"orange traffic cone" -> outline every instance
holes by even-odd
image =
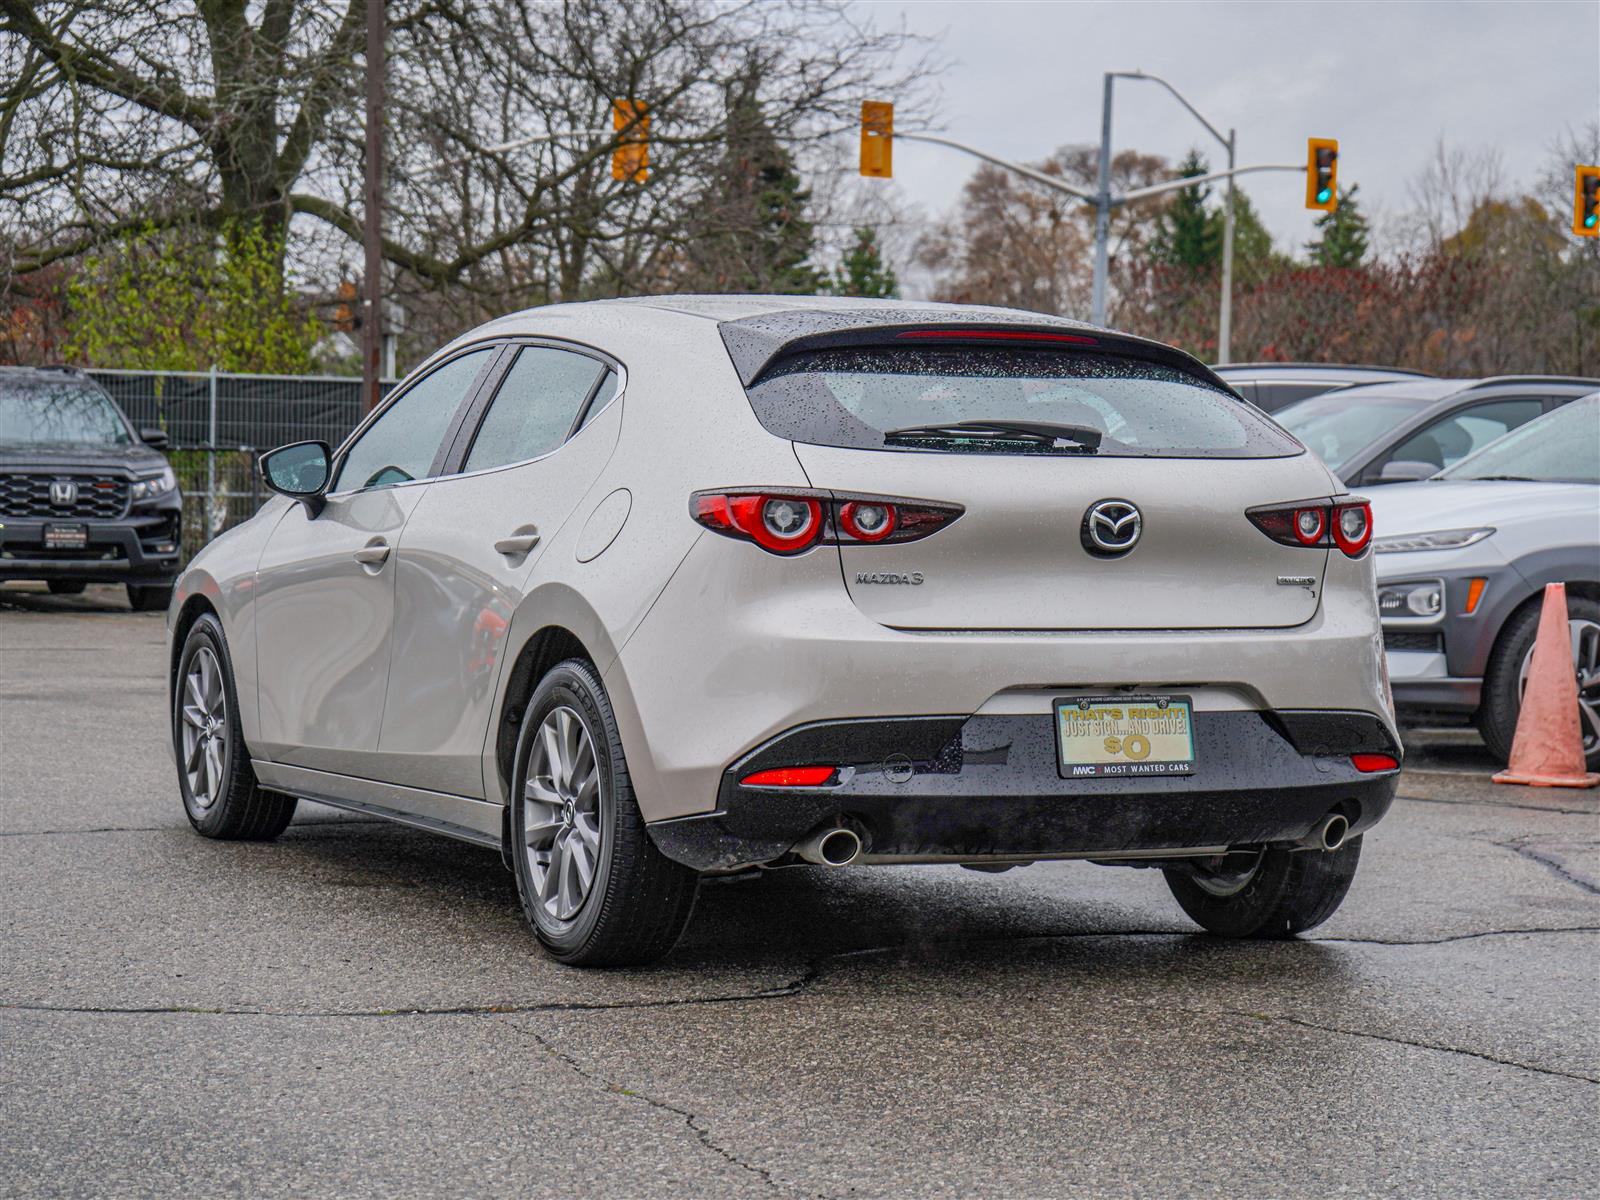
[[[1587,772],[1579,722],[1577,688],[1572,662],[1565,587],[1564,583],[1547,583],[1530,670],[1516,729],[1508,769],[1493,776],[1493,782],[1536,786],[1593,787],[1600,783],[1600,774]]]

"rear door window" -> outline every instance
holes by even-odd
[[[547,346],[523,346],[500,385],[480,425],[462,470],[472,472],[535,459],[559,447],[568,435],[606,366],[583,354]]]
[[[1113,354],[981,347],[864,347],[818,349],[780,360],[747,390],[756,414],[768,431],[792,441],[838,447],[914,452],[1025,453],[1091,453],[1120,457],[1272,457],[1299,454],[1302,449],[1266,418],[1204,378],[1161,364]],[[1100,435],[1098,448],[1076,441],[948,430],[956,422],[1015,422],[1089,430]]]

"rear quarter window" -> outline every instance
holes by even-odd
[[[968,421],[1019,421],[1091,427],[1103,435],[1097,454],[1118,457],[1284,457],[1304,452],[1293,439],[1238,398],[1201,377],[1161,364],[1114,354],[989,347],[864,347],[814,350],[777,361],[747,391],[758,420],[773,434],[793,441],[836,447],[917,452],[1084,453],[1086,448],[1010,439],[886,436],[895,430]]]

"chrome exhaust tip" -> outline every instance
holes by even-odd
[[[854,863],[861,857],[862,845],[860,837],[851,829],[844,827],[835,827],[817,831],[795,846],[794,852],[805,861],[818,865],[833,867],[845,867]]]
[[[1349,820],[1340,813],[1332,813],[1327,816],[1309,833],[1295,844],[1296,848],[1304,850],[1317,850],[1329,852],[1337,850],[1348,840],[1350,829]]]

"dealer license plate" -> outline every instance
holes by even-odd
[[[1189,697],[1163,696],[1121,696],[1057,699],[1055,706],[1060,771],[1067,778],[1117,776],[1188,774],[1194,770],[1193,711]]]
[[[87,526],[83,524],[56,524],[46,524],[44,531],[44,545],[46,549],[59,549],[63,550],[86,549],[88,545]]]

